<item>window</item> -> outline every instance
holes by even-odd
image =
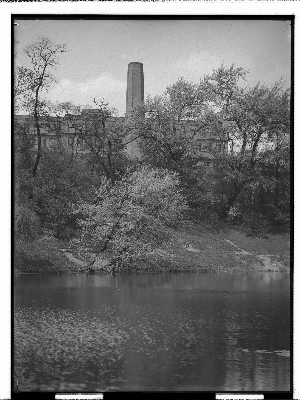
[[[58,132],[61,132],[62,128],[62,122],[61,121],[57,121],[56,124],[56,128]]]
[[[79,148],[83,148],[84,146],[84,139],[82,138],[77,138],[77,145]]]
[[[45,148],[46,148],[46,140],[44,137],[42,140],[42,147]]]
[[[201,153],[202,149],[202,143],[199,143],[199,150]]]
[[[50,139],[48,145],[49,143],[50,148],[55,148],[57,144],[57,142],[56,138],[52,138]]]
[[[73,146],[73,138],[72,137],[68,137],[68,144],[69,146]]]
[[[221,144],[216,144],[215,149],[217,152],[221,152]]]

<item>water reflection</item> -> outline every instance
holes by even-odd
[[[125,390],[220,390],[290,390],[289,373],[290,359],[287,352],[290,344],[289,325],[289,275],[274,273],[186,274],[168,274],[124,276],[72,276],[52,277],[39,275],[33,276],[20,275],[15,278],[15,377],[19,382],[19,390],[92,391]]]

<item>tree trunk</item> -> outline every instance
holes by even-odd
[[[276,166],[276,187],[275,200],[276,208],[278,208],[279,200],[279,161],[277,157]]]
[[[229,217],[228,216],[230,210],[234,204],[236,200],[236,199],[240,192],[242,188],[242,186],[238,188],[237,188],[234,194],[230,197],[228,199],[226,203],[221,210],[220,219],[225,220]]]
[[[36,157],[32,172],[32,176],[35,177],[37,172],[37,170],[39,163],[41,155],[41,139],[40,128],[38,118],[39,117],[35,116],[35,126],[37,130],[38,144],[37,154]]]
[[[264,190],[265,189],[261,188],[261,208],[264,213],[265,213],[265,207],[264,194]]]
[[[37,111],[37,104],[36,102],[34,114],[35,123],[36,131],[37,129],[38,147],[37,152],[34,164],[32,171],[32,177],[35,178],[36,176],[39,163],[41,156],[41,137],[40,130],[39,119]],[[32,184],[29,191],[29,197],[28,195],[29,200],[33,200],[34,194],[34,188],[33,184]]]

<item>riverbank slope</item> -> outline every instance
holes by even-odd
[[[271,271],[287,271],[290,267],[290,244],[289,233],[271,234],[267,238],[249,237],[240,231],[228,228],[216,230],[208,226],[182,225],[179,229],[170,231],[170,240],[155,251],[148,261],[134,266],[134,272],[163,272],[198,271],[226,272],[242,270]],[[53,274],[86,272],[86,262],[77,254],[67,249],[66,244],[52,237],[45,236],[31,243],[17,242],[15,246],[14,259],[14,273],[46,273]]]

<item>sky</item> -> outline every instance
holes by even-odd
[[[126,100],[126,83],[128,62],[143,62],[145,82],[145,95],[154,95],[163,93],[167,86],[176,82],[179,76],[196,83],[205,75],[224,64],[228,66],[234,64],[249,71],[248,81],[251,86],[259,82],[270,85],[283,76],[286,87],[290,86],[291,52],[291,30],[289,21],[263,20],[220,20],[200,19],[160,19],[152,20],[148,19],[70,20],[16,20],[15,37],[18,42],[16,62],[22,65],[29,66],[27,57],[22,50],[26,45],[33,42],[40,36],[46,36],[56,43],[66,43],[69,51],[61,56],[59,65],[55,71],[57,83],[52,85],[47,96],[51,101],[72,101],[77,104],[90,104],[94,97],[106,99],[110,105],[118,110],[120,115],[125,114]]]

